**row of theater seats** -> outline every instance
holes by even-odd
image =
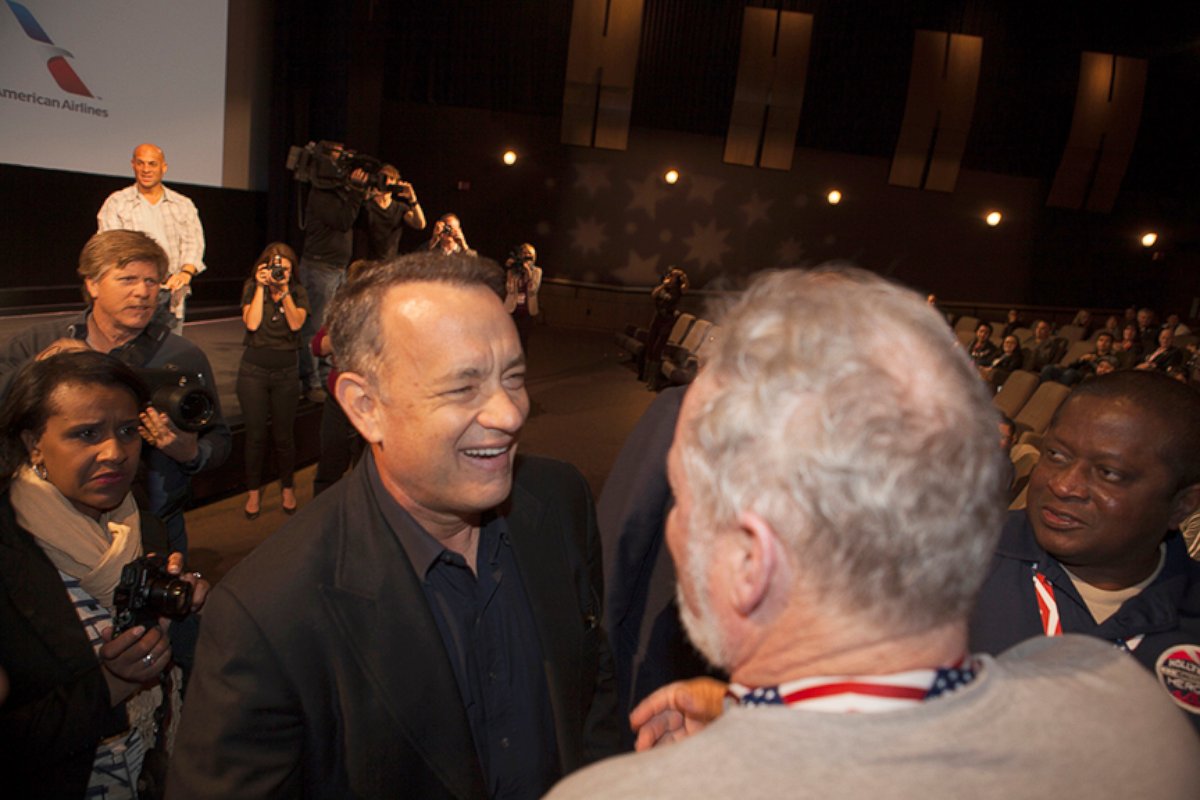
[[[721,327],[707,320],[698,318],[688,313],[681,313],[677,317],[667,339],[659,368],[662,378],[658,383],[665,382],[672,385],[683,385],[691,382],[695,376],[706,349],[719,339]],[[636,362],[645,359],[649,333],[647,329],[627,325],[623,332],[616,334],[616,344],[632,355]]]
[[[1092,351],[1095,339],[1103,329],[1097,329],[1085,340],[1085,330],[1079,325],[1064,325],[1055,331],[1054,335],[1064,339],[1070,344],[1061,362],[1065,366],[1078,360],[1079,356]],[[966,346],[972,343],[981,320],[971,316],[965,316],[957,319],[954,325],[955,334],[959,341]],[[1033,339],[1034,334],[1031,328],[1021,327],[1012,332],[1025,349]],[[1001,322],[990,322],[994,328],[990,339],[998,348],[1002,343],[1001,332],[1004,326]],[[1183,348],[1200,340],[1196,335],[1176,336],[1175,346]],[[1119,329],[1115,338],[1120,339]]]
[[[1013,419],[1015,425],[1014,438],[1016,443],[1010,453],[1014,466],[1014,476],[1011,508],[1023,508],[1025,504],[1025,487],[1028,477],[1039,457],[1041,438],[1055,412],[1070,392],[1071,388],[1055,381],[1047,381],[1039,384],[1039,376],[1027,370],[1015,370],[1005,382],[993,400],[996,407],[1007,416]]]

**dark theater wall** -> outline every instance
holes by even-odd
[[[86,174],[0,165],[0,208],[4,209],[0,226],[0,249],[6,264],[0,272],[0,309],[80,303],[76,270],[79,253],[86,240],[96,232],[96,214],[109,193],[132,183],[132,173],[128,180]],[[168,183],[194,201],[205,229],[207,273],[196,281],[196,305],[236,304],[241,296],[235,284],[247,275],[249,264],[262,246],[267,204],[265,193]]]
[[[1078,306],[1170,305],[1187,314],[1200,291],[1200,193],[1200,161],[1191,156],[1196,104],[1183,100],[1200,93],[1199,23],[1174,15],[1154,17],[1126,4],[1100,14],[1094,3],[998,4],[988,0],[934,0],[886,8],[873,0],[711,0],[646,0],[627,151],[566,147],[559,139],[571,2],[304,0],[254,0],[264,6],[269,45],[267,133],[250,171],[268,176],[264,193],[180,186],[198,204],[208,237],[209,291],[197,284],[197,298],[233,302],[247,262],[271,238],[301,243],[297,206],[303,194],[282,165],[289,145],[336,138],[395,164],[415,185],[429,217],[451,210],[461,214],[471,245],[499,260],[519,241],[535,242],[548,275],[627,286],[648,284],[670,264],[685,267],[699,286],[730,287],[757,268],[849,259],[952,301]],[[743,8],[750,4],[814,14],[812,57],[792,168],[785,172],[728,165],[720,160],[735,80]],[[903,111],[915,29],[971,34],[984,39],[978,98],[955,192],[941,193],[888,186],[887,177]],[[1087,49],[1148,59],[1149,73],[1140,129],[1116,206],[1109,214],[1046,208],[1044,203],[1070,128],[1081,51]],[[55,285],[74,291],[74,262],[104,196],[125,181],[0,165],[0,246],[9,264],[0,280],[0,308],[26,304],[34,293],[14,289]],[[1137,245],[1139,232],[1153,227],[1163,237],[1153,253]],[[981,217],[994,207],[1005,215],[999,228],[987,229]],[[668,166],[683,173],[676,187],[660,181]],[[499,162],[506,146],[520,154],[513,168]],[[428,235],[409,231],[401,247],[415,247]],[[845,197],[835,208],[823,199],[832,187]]]

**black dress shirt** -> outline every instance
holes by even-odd
[[[553,720],[536,626],[520,577],[504,518],[490,513],[481,521],[474,574],[460,554],[449,550],[428,533],[384,489],[373,456],[368,454],[370,480],[385,519],[399,540],[416,573],[451,662],[491,798],[541,798],[561,776]]]

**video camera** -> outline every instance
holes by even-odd
[[[320,189],[353,188],[372,188],[382,192],[394,191],[387,184],[387,176],[381,172],[383,163],[375,157],[344,148],[339,142],[324,141],[310,142],[303,147],[295,146],[290,147],[285,165],[294,175],[295,180],[302,183],[309,183]],[[369,176],[364,184],[356,184],[350,177],[355,170],[362,170]]]
[[[206,385],[201,374],[186,373],[171,369],[138,368],[133,370],[147,387],[150,395],[150,404],[167,415],[179,430],[193,432],[200,431],[212,421],[218,407],[216,397]]]
[[[167,572],[165,559],[160,556],[148,555],[139,558],[123,567],[120,580],[114,592],[113,629],[114,637],[137,625],[152,626],[157,624],[159,616],[164,616],[178,619],[190,614],[193,595],[192,585]]]

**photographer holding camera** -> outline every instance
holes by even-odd
[[[281,241],[267,246],[256,261],[252,276],[245,284],[242,299],[242,317],[246,330],[244,351],[237,377],[237,395],[242,409],[246,432],[245,455],[248,495],[244,511],[248,519],[257,519],[261,510],[261,492],[269,416],[282,490],[281,507],[286,514],[294,513],[297,507],[293,477],[295,458],[293,427],[299,398],[295,389],[298,379],[297,352],[300,345],[300,330],[309,313],[308,298],[303,286],[291,283],[292,269],[296,257],[293,250]]]
[[[533,323],[533,318],[539,314],[538,297],[543,270],[536,264],[536,251],[532,244],[524,243],[514,248],[505,262],[506,277],[505,286],[505,309],[512,315],[517,327],[523,351],[528,355],[528,335]]]
[[[369,249],[368,259],[383,260],[393,258],[398,254],[400,240],[405,225],[415,230],[423,230],[426,226],[426,220],[412,184],[401,180],[400,172],[391,164],[384,164],[379,171],[384,183],[383,188],[372,188],[368,190],[368,202],[363,205],[366,213]]]
[[[146,481],[140,481],[134,491],[145,491],[146,508],[165,523],[172,551],[187,552],[187,538],[183,512],[190,498],[190,475],[222,465],[230,453],[232,436],[220,412],[211,366],[200,347],[173,333],[156,312],[159,286],[166,276],[167,255],[150,236],[137,231],[113,230],[94,234],[81,251],[78,269],[88,307],[76,319],[54,320],[30,327],[11,339],[0,357],[0,397],[6,395],[17,369],[63,339],[78,340],[89,349],[109,354],[134,369],[160,369],[188,380],[207,393],[209,410],[202,424],[189,425],[187,420],[169,418],[170,408],[148,407],[141,413],[141,431],[147,444],[142,459]]]
[[[299,377],[309,400],[322,403],[326,396],[323,386],[328,374],[328,365],[310,354],[309,347],[312,338],[324,322],[325,308],[345,279],[345,269],[351,260],[353,251],[353,227],[368,190],[371,176],[355,153],[336,142],[322,142],[301,150],[311,158],[294,167],[297,180],[310,183],[303,228],[305,233],[297,276],[308,293],[309,313],[301,332],[303,347],[299,357]]]
[[[652,290],[651,297],[655,307],[655,313],[648,331],[647,346],[644,352],[640,378],[646,381],[652,389],[658,389],[661,379],[660,370],[663,353],[671,330],[678,315],[678,305],[689,287],[689,280],[685,271],[677,267],[671,267],[664,276],[660,284]]]
[[[471,256],[478,256],[477,252],[468,247],[459,217],[453,213],[448,213],[441,216],[434,226],[431,238],[426,245],[426,249],[446,255],[459,254]]]
[[[14,379],[0,415],[0,621],[11,694],[0,708],[0,762],[8,797],[112,797],[153,796],[165,772],[167,728],[179,717],[180,670],[172,666],[195,636],[195,616],[181,627],[193,629],[190,637],[175,637],[181,629],[162,616],[184,617],[203,606],[209,586],[197,573],[184,574],[181,552],[166,559],[145,557],[148,551],[166,552],[166,531],[160,520],[140,512],[130,492],[141,453],[139,410],[148,397],[144,386],[129,366],[99,352],[67,350],[27,364]]]

